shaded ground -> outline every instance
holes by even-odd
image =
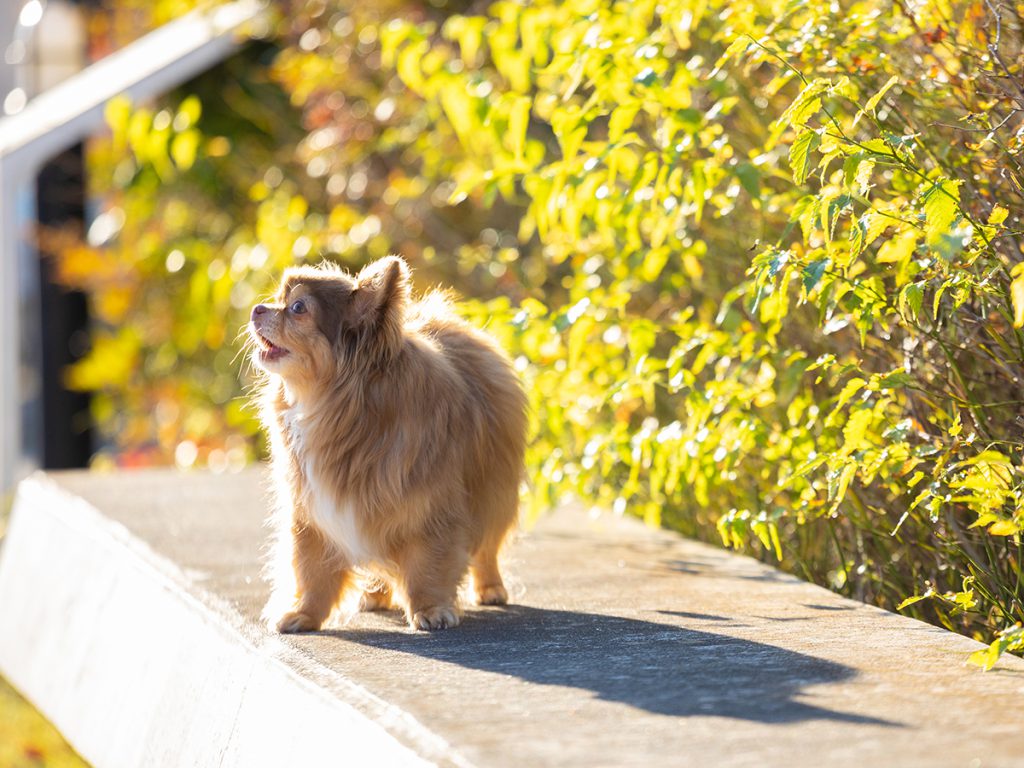
[[[805,686],[848,680],[857,674],[853,668],[767,644],[657,622],[519,605],[501,609],[473,612],[461,627],[461,632],[439,633],[428,638],[388,629],[350,628],[322,633],[378,649],[403,653],[478,670],[514,677],[526,683],[574,688],[599,700],[623,703],[652,714],[675,717],[714,716],[764,723],[792,723],[809,720],[885,725],[898,725],[882,719],[836,711],[803,703],[798,698]]]

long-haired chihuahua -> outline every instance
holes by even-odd
[[[401,606],[411,627],[433,631],[459,624],[458,589],[469,571],[475,599],[482,604],[505,604],[508,598],[498,567],[498,552],[516,520],[525,449],[526,399],[514,368],[492,338],[458,318],[446,295],[435,292],[413,301],[408,267],[400,257],[388,257],[372,263],[354,277],[332,264],[287,269],[274,302],[255,305],[249,325],[254,361],[265,374],[259,388],[261,418],[269,437],[277,502],[273,522],[290,567],[271,569],[272,597],[267,609],[279,632],[317,631],[350,588],[361,587],[360,609],[375,610]]]

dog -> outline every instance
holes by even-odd
[[[499,551],[517,520],[527,432],[527,399],[510,360],[491,337],[459,318],[447,293],[434,291],[416,300],[411,296],[409,267],[401,257],[389,256],[370,264],[354,276],[329,263],[287,269],[273,302],[253,306],[249,326],[254,364],[265,373],[258,387],[261,420],[269,438],[276,503],[272,524],[292,566],[271,574],[272,605],[284,598],[291,605],[275,621],[281,633],[317,631],[349,591],[361,586],[360,610],[402,609],[411,628],[432,631],[457,626],[461,615],[456,595],[468,571],[477,603],[500,606],[509,600],[498,565]]]

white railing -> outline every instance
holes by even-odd
[[[208,10],[194,12],[167,24],[32,99],[20,113],[0,119],[0,499],[38,459],[24,454],[21,410],[24,397],[20,353],[23,326],[38,320],[23,316],[25,285],[31,292],[36,276],[22,268],[20,255],[32,236],[32,218],[25,210],[34,178],[45,161],[102,129],[107,101],[123,93],[136,102],[149,100],[193,78],[229,56],[264,24],[265,3],[255,0],[238,0]]]

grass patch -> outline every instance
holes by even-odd
[[[4,768],[78,768],[88,765],[72,748],[55,728],[33,707],[15,691],[6,680],[0,677],[0,765]]]

